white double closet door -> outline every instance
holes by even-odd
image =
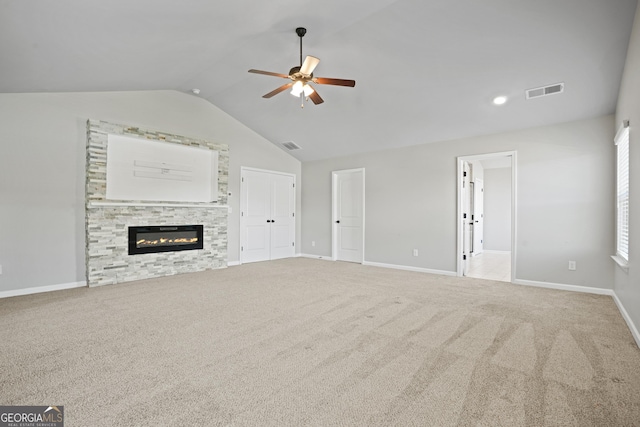
[[[241,175],[241,263],[271,260],[295,256],[295,175],[246,168],[242,168]]]

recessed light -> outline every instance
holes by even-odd
[[[493,99],[493,103],[496,105],[502,105],[506,103],[507,101],[507,97],[505,96],[499,96]]]
[[[196,95],[199,95],[200,93],[200,89],[194,88],[193,90],[192,88],[192,93]]]

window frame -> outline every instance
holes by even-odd
[[[614,139],[616,147],[616,233],[616,255],[612,258],[622,267],[626,270],[629,260],[629,228],[630,224],[629,217],[629,172],[630,167],[629,162],[630,136],[629,121],[624,121],[622,125],[618,130]]]

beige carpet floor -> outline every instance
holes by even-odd
[[[0,300],[0,405],[64,405],[67,426],[602,426],[640,426],[640,352],[611,297],[526,287],[471,278],[456,278],[309,259],[288,259],[244,265],[220,270],[93,288],[83,288]]]

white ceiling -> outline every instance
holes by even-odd
[[[0,93],[174,89],[189,93],[193,87],[201,90],[200,95],[276,145],[292,140],[303,148],[290,153],[303,161],[518,129],[599,116],[614,112],[637,0],[327,0],[320,2],[301,0],[240,0],[223,2],[212,0],[0,0]],[[321,58],[314,75],[357,80],[356,88],[316,86],[326,103],[305,106],[286,92],[267,100],[260,97],[287,80],[247,73],[250,68],[286,73],[299,62],[297,26],[309,29],[303,41],[303,54]],[[524,90],[564,81],[565,93],[527,101]],[[491,99],[503,94],[510,98],[504,106],[492,106]]]

